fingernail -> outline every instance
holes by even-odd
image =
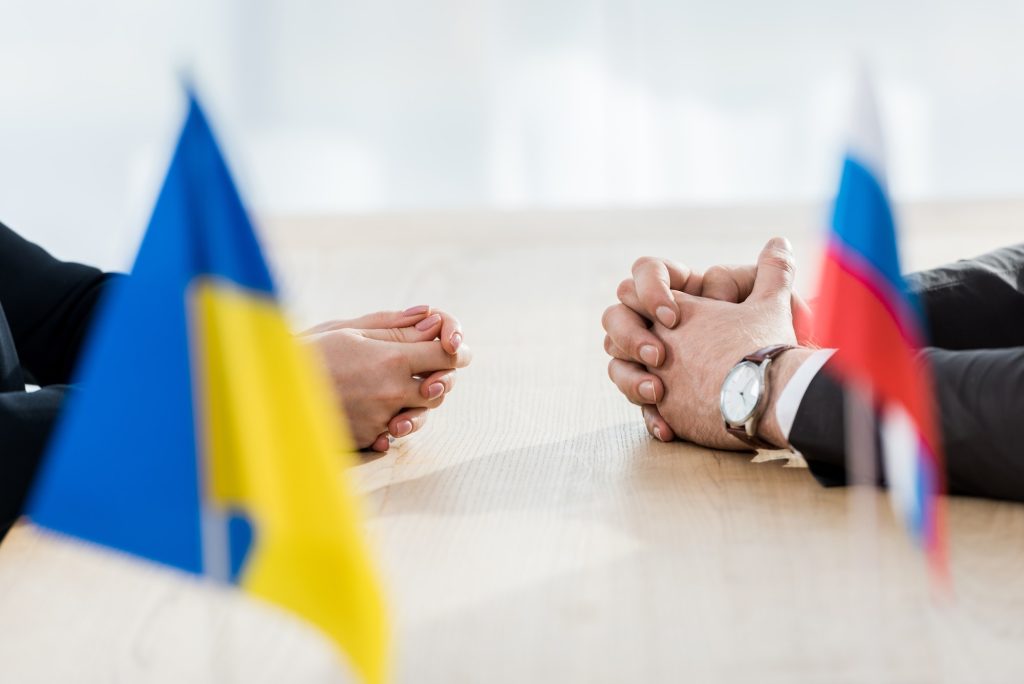
[[[410,420],[402,420],[396,423],[394,437],[401,437],[411,433],[413,426]]]
[[[451,335],[451,343],[453,351],[457,351],[462,343],[463,339],[461,333],[456,332]]]
[[[427,317],[415,325],[416,330],[425,331],[441,322],[441,316],[438,314],[434,314]]]
[[[651,429],[655,437],[660,441],[664,441],[664,440],[662,436],[661,430],[659,426],[655,426]]]
[[[658,366],[659,354],[657,348],[652,345],[642,345],[639,351],[639,355],[646,365],[654,367]]]
[[[641,397],[653,403],[657,401],[653,382],[649,380],[642,381],[638,388]]]
[[[676,324],[676,314],[673,310],[666,306],[661,306],[656,309],[656,316],[663,325],[670,328]]]
[[[437,382],[430,385],[427,390],[428,396],[431,400],[439,397],[444,393],[445,388],[443,384],[439,382]]]
[[[414,315],[427,313],[430,309],[429,305],[420,305],[411,307],[403,311],[403,315]]]

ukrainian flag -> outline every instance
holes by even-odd
[[[325,381],[292,335],[277,305],[274,286],[251,224],[200,107],[190,93],[187,119],[131,275],[112,285],[79,366],[78,392],[70,399],[31,498],[28,513],[35,524],[188,571],[220,579],[288,609],[317,625],[347,654],[353,669],[371,684],[386,680],[386,628],[381,597],[358,528],[356,504],[342,477],[350,443]]]

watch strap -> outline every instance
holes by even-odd
[[[745,426],[736,427],[726,424],[726,431],[736,437],[750,446],[754,449],[775,449],[775,446],[761,439],[755,435],[752,436],[747,433]]]
[[[755,363],[760,364],[767,360],[774,359],[785,351],[793,348],[793,345],[783,344],[776,344],[760,349],[744,357],[743,361],[749,361]]]

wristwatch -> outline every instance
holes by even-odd
[[[776,447],[757,437],[758,424],[767,404],[769,395],[768,378],[768,371],[773,360],[787,350],[792,349],[792,345],[778,344],[761,349],[745,357],[730,370],[723,383],[720,396],[720,407],[726,430],[746,443],[754,449],[764,448],[771,449]]]

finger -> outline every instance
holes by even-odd
[[[396,344],[395,349],[405,357],[412,375],[419,375],[441,370],[449,370],[468,366],[472,358],[472,352],[468,345],[464,343],[460,345],[457,354],[448,354],[437,340],[432,341],[403,344]]]
[[[414,325],[432,313],[430,305],[418,305],[400,312],[392,311],[384,311],[371,313],[349,321],[348,327],[363,329],[399,328]]]
[[[794,331],[798,344],[803,345],[813,345],[813,311],[807,302],[794,291],[791,296],[791,303]]]
[[[348,321],[338,320],[333,320],[320,323],[297,334],[300,336],[310,336],[329,331],[342,328],[348,323]]]
[[[444,349],[450,354],[456,354],[463,341],[463,334],[460,322],[452,315],[442,311],[436,311],[442,318],[442,323],[439,338]]]
[[[735,303],[740,301],[740,295],[739,288],[728,267],[718,265],[707,268],[703,280],[703,286],[700,295],[708,298]]]
[[[703,309],[718,306],[723,306],[723,304],[702,296],[697,296],[678,291],[673,291],[673,295],[677,306],[681,314],[681,318],[685,321]],[[652,327],[652,332],[659,333],[660,324]]]
[[[621,282],[617,289],[617,297],[621,303],[646,319],[648,315],[644,309],[636,293],[636,288],[634,278],[627,278]]]
[[[604,347],[607,354],[612,357],[626,361],[634,362],[634,360],[632,356],[615,345],[607,334],[604,339]]]
[[[650,404],[646,404],[641,407],[643,418],[649,433],[657,439],[664,442],[669,442],[675,440],[675,434],[656,406]]]
[[[428,410],[425,408],[411,408],[413,409],[404,410],[392,418],[389,422],[388,427],[390,434],[397,438],[407,436],[423,427],[426,421]]]
[[[619,286],[617,291],[617,295],[621,303],[637,313],[646,320],[648,320],[642,305],[636,293],[634,280],[631,277],[622,281]],[[692,272],[681,293],[695,297],[700,297],[704,296],[702,292],[703,284],[704,274],[699,272]]]
[[[388,433],[384,432],[379,435],[370,447],[373,451],[383,453],[388,451],[390,446],[390,441]]]
[[[700,295],[708,298],[735,303],[744,301],[749,297],[755,279],[756,265],[743,265],[741,266],[714,266],[708,269],[704,275],[702,291]]]
[[[441,396],[446,396],[452,389],[455,383],[456,371],[451,371],[441,370],[433,373],[427,376],[420,381],[420,395],[426,399],[435,399]]]
[[[392,342],[424,342],[436,339],[442,328],[443,316],[439,313],[432,313],[414,325],[396,328],[370,329],[359,329],[358,332],[365,337],[378,340]]]
[[[687,279],[685,285],[682,289],[683,292],[696,296],[700,296],[702,294],[704,274],[698,271],[691,271],[690,275]]]
[[[434,392],[433,396],[425,396],[423,380],[411,376],[403,385],[401,402],[401,406],[405,408],[437,408],[442,404],[445,398],[444,385],[439,382],[434,382],[427,386]]]
[[[633,278],[627,278],[620,283],[617,290],[617,296],[621,303],[647,319],[647,315],[636,293],[635,282]],[[695,297],[705,296],[702,291],[705,274],[694,271],[687,280],[682,292]]]
[[[376,329],[399,328],[413,326],[431,313],[429,305],[418,305],[400,312],[394,311],[386,311],[376,312],[352,319],[341,319],[324,322],[305,331],[301,334],[306,335],[346,328],[357,329]]]
[[[672,289],[683,290],[690,273],[690,268],[666,259],[659,259],[652,257],[642,257],[634,263],[632,271],[637,295],[647,315],[670,328],[674,327],[679,320],[679,313],[671,293]]]
[[[631,402],[639,405],[655,403],[661,400],[664,395],[664,389],[660,379],[646,371],[644,367],[638,364],[617,359],[613,359],[609,362],[608,371],[609,377],[616,386],[626,397]]]
[[[750,298],[759,300],[776,298],[783,299],[787,304],[790,300],[795,270],[795,263],[791,246],[788,239],[777,237],[768,241],[758,258],[755,279]]]
[[[602,318],[602,324],[612,345],[629,355],[628,358],[650,367],[658,367],[664,361],[665,355],[664,345],[658,337],[648,329],[646,320],[631,309],[618,303],[607,308]]]

